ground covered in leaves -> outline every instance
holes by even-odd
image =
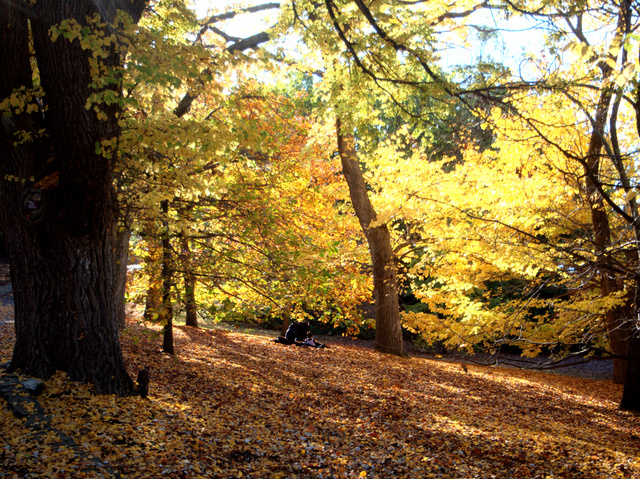
[[[90,388],[72,383],[61,373],[49,380],[39,400],[55,428],[76,441],[74,450],[57,443],[56,437],[38,437],[4,407],[0,407],[0,477],[111,477],[115,473],[128,478],[170,477],[175,478],[383,478],[640,478],[640,416],[616,409],[622,389],[610,383],[508,369],[458,365],[420,358],[403,359],[378,354],[369,349],[341,343],[324,350],[274,344],[268,337],[215,329],[176,328],[176,357],[161,354],[159,332],[130,321],[122,341],[132,376],[145,365],[152,370],[150,399],[91,396]],[[0,324],[0,364],[10,359],[13,324]]]

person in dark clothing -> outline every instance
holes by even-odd
[[[287,341],[291,344],[295,342],[297,334],[297,322],[291,323],[286,332],[285,337]]]
[[[272,341],[285,344],[297,344],[305,339],[309,330],[309,326],[308,322],[296,322],[291,323],[284,337],[280,336]]]
[[[296,341],[304,341],[304,338],[305,340],[310,329],[310,324],[306,321],[301,321],[303,322],[299,322],[293,323],[297,325],[295,331],[295,337]]]

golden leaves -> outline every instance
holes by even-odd
[[[6,116],[20,115],[25,112],[28,113],[34,113],[40,111],[41,107],[39,103],[44,95],[44,92],[41,87],[33,88],[28,88],[23,86],[15,90],[7,97],[0,101],[0,111]],[[30,131],[32,132],[22,132],[23,135],[40,135],[43,133],[41,132]]]

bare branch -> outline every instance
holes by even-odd
[[[255,49],[261,44],[266,42],[270,40],[270,35],[266,32],[261,32],[247,38],[240,40],[226,48],[228,52],[238,52],[250,49]]]
[[[269,34],[265,32],[260,32],[260,33],[238,41],[227,47],[227,52],[240,52],[249,49],[255,49],[262,43],[264,43],[270,40]],[[194,100],[200,95],[200,94],[187,92],[183,97],[174,111],[176,117],[180,118],[188,113]],[[196,81],[201,85],[204,85],[200,77],[211,75],[211,70],[208,68],[203,70],[200,76]]]
[[[242,8],[238,10],[232,10],[225,12],[221,14],[211,16],[205,23],[205,25],[208,25],[222,21],[231,19],[240,14],[249,13],[254,13],[267,10],[274,9],[279,9],[282,5],[279,3],[273,2],[254,6]]]

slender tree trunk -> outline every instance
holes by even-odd
[[[0,100],[7,98],[15,91],[33,89],[32,62],[37,65],[40,84],[45,93],[38,103],[31,99],[31,105],[46,107],[36,112],[23,111],[1,117],[0,128],[0,226],[8,247],[15,303],[16,340],[10,370],[45,378],[59,370],[66,371],[73,380],[93,383],[99,393],[132,394],[133,382],[126,371],[118,339],[117,310],[124,298],[116,295],[116,236],[117,202],[113,186],[113,161],[97,153],[95,144],[104,139],[117,139],[119,132],[118,119],[122,108],[116,104],[103,105],[104,118],[99,119],[96,112],[85,108],[91,95],[99,92],[92,85],[92,55],[85,51],[78,40],[70,41],[62,37],[53,43],[49,31],[65,19],[74,19],[83,25],[98,12],[106,21],[114,21],[116,7],[129,12],[137,22],[147,1],[141,0],[104,2],[99,12],[95,1],[68,1],[44,1],[35,3],[0,1]],[[107,68],[121,68],[124,56],[114,50],[98,60]],[[15,142],[21,132],[29,133],[34,141]],[[29,43],[34,46],[35,56],[30,55]]]
[[[286,333],[291,323],[291,305],[288,305],[280,311],[283,316],[283,321],[282,323],[280,333],[281,331],[281,336],[285,336]]]
[[[162,303],[163,305],[159,319],[164,326],[163,339],[163,351],[168,354],[174,354],[173,328],[173,309],[171,299],[172,275],[172,254],[167,220],[164,224],[165,231],[163,232],[162,243]],[[168,200],[162,201],[162,209],[165,216],[168,214]]]
[[[290,325],[290,320],[288,315],[284,317],[281,327],[280,333],[281,336],[285,336],[286,332],[288,329]]]
[[[149,229],[144,236],[147,246],[147,254],[145,260],[146,266],[146,270],[149,280],[145,302],[145,309],[143,317],[147,321],[153,322],[158,321],[159,316],[162,309],[162,277],[161,273],[162,257],[162,246],[161,241],[154,235],[157,234]]]
[[[194,274],[190,272],[186,272],[184,277],[185,285],[185,297],[186,325],[197,328],[199,328],[197,316],[197,306],[195,296],[196,283]]]
[[[404,352],[400,317],[397,278],[397,270],[389,231],[386,225],[371,226],[377,216],[368,196],[366,185],[357,157],[355,146],[355,140],[352,134],[344,132],[339,118],[336,125],[337,129],[338,150],[341,160],[344,175],[348,185],[351,199],[353,206],[368,243],[373,266],[373,277],[376,312],[376,326],[375,349],[381,352],[405,356]]]
[[[182,253],[182,263],[184,270],[185,303],[186,325],[197,328],[198,327],[197,310],[197,305],[195,297],[196,277],[191,268],[191,252],[187,238],[183,236],[181,239]]]

